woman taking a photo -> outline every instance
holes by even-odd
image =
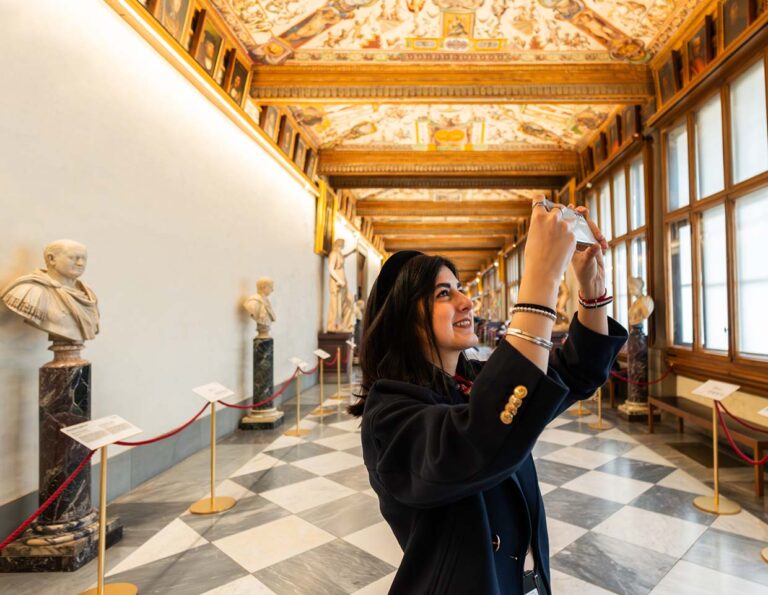
[[[461,292],[454,265],[445,259],[408,251],[394,254],[385,263],[369,297],[361,346],[362,397],[349,411],[362,417],[362,440],[365,463],[383,515],[405,553],[390,592],[397,594],[550,594],[548,541],[545,514],[531,451],[547,424],[577,400],[589,398],[605,381],[616,354],[627,338],[626,331],[605,313],[611,298],[606,295],[602,251],[608,247],[594,223],[588,222],[599,243],[577,252],[572,220],[563,220],[562,205],[548,210],[542,201],[533,207],[524,256],[525,264],[516,306],[507,336],[486,363],[468,361],[462,351],[476,344],[471,300]],[[570,262],[580,286],[580,305],[564,346],[553,349],[550,340],[559,283]]]

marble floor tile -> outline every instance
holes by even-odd
[[[594,494],[600,494],[601,498],[607,499],[626,504],[650,488],[653,484],[647,482],[596,471],[590,471],[562,485],[562,487],[589,495]]]
[[[550,443],[542,440],[538,440],[535,444],[532,453],[534,460],[545,456],[563,448],[562,445]]]
[[[269,452],[273,450],[281,449],[287,447],[305,443],[305,440],[301,437],[297,437],[281,435],[277,438],[271,443],[265,447],[264,452]]]
[[[538,459],[535,464],[539,480],[549,484],[559,486],[580,476],[584,473],[584,469],[547,460]]]
[[[202,595],[278,595],[271,590],[252,575],[246,575],[246,576],[203,593]]]
[[[261,471],[232,478],[232,481],[246,487],[253,493],[259,493],[317,477],[312,473],[291,465],[284,465],[271,468]]]
[[[322,477],[314,478],[264,492],[260,495],[293,513],[304,511],[353,494],[355,491]]]
[[[336,452],[335,450],[310,442],[295,445],[274,450],[268,454],[284,462],[295,462],[304,459],[324,454]]]
[[[682,557],[685,553],[708,528],[704,525],[679,519],[655,512],[630,506],[626,506],[592,529],[596,533],[606,535],[677,558]]]
[[[343,537],[384,521],[379,511],[377,503],[372,503],[370,497],[362,494],[354,494],[297,514],[301,518],[338,537]]]
[[[363,457],[363,450],[362,446],[357,446],[359,447],[355,447],[348,449],[346,449],[343,451],[356,456]]]
[[[542,495],[542,496],[547,494],[553,491],[554,490],[558,489],[557,486],[543,482],[539,482],[539,488]]]
[[[589,530],[557,519],[549,515],[546,518],[549,538],[550,556],[554,555],[580,537],[589,531]]]
[[[559,426],[558,430],[576,432],[585,435],[584,439],[591,435],[596,435],[605,430],[592,429],[589,425],[588,417],[582,417],[582,418],[574,420],[566,424]],[[591,421],[597,421],[596,417],[595,419]]]
[[[637,460],[658,465],[674,467],[672,463],[649,448],[642,445],[640,445],[623,455],[625,458]]]
[[[190,513],[185,514],[182,518],[184,522],[209,541],[215,541],[243,531],[291,515],[287,510],[260,496],[253,496],[239,501],[235,507],[224,513],[216,515],[194,515]]]
[[[169,556],[175,556],[185,551],[206,545],[208,541],[180,519],[176,519],[159,531],[145,543],[128,556],[119,564],[110,570],[106,575],[110,577]]]
[[[585,435],[577,432],[563,430],[559,428],[553,429],[545,429],[540,435],[539,439],[548,442],[565,446],[573,446],[589,437]]]
[[[548,516],[576,525],[586,529],[591,529],[621,509],[623,505],[614,501],[601,498],[562,488],[558,488],[544,496],[545,508]]]
[[[329,425],[333,427],[350,432],[360,432],[360,427],[361,421],[357,418],[353,418],[341,422],[337,422]]]
[[[683,557],[684,560],[727,574],[747,579],[753,582],[764,585],[765,591],[768,592],[768,565],[763,560],[760,554],[761,550],[768,545],[765,542],[710,528]]]
[[[334,540],[334,536],[295,516],[289,516],[213,542],[214,546],[223,552],[249,572],[255,572]]]
[[[672,517],[704,525],[711,525],[717,517],[713,515],[700,510],[693,505],[694,497],[691,493],[655,485],[630,503],[631,506],[660,513]]]
[[[674,471],[674,468],[621,457],[618,457],[605,464],[597,467],[596,470],[642,481],[656,483]]]
[[[359,466],[363,464],[363,459],[347,453],[338,451],[328,453],[300,460],[292,463],[295,466],[311,472],[317,475],[322,476]]]
[[[566,447],[544,456],[542,459],[589,469],[593,469],[601,466],[616,458],[615,455],[603,453],[577,447]]]
[[[363,494],[378,500],[378,496],[374,490],[373,489],[372,487],[361,492]]]
[[[557,428],[568,423],[570,423],[571,419],[567,419],[562,415],[550,421],[546,428],[552,429]]]
[[[308,593],[321,593],[325,595],[342,595],[353,592],[391,573],[394,569],[391,565],[342,540],[336,540],[258,571],[255,575],[259,580],[281,595],[304,595]]]
[[[388,595],[388,594],[396,573],[394,572],[387,575],[365,587],[351,594],[352,595]]]
[[[285,464],[283,461],[263,453],[260,453],[235,471],[230,477],[235,477],[260,471]]]
[[[656,483],[657,485],[691,493],[697,495],[706,495],[711,496],[713,492],[712,488],[706,485],[681,469],[677,469]]]
[[[720,515],[716,516],[712,515],[715,519],[711,526],[714,529],[732,533],[764,542],[768,547],[768,526],[765,521],[748,512],[744,510],[734,515]],[[768,518],[768,515],[763,515],[763,519]]]
[[[603,431],[597,434],[596,433],[596,437],[621,441],[633,444],[637,444],[637,440],[616,427],[611,429]]]
[[[610,537],[589,532],[562,550],[551,559],[552,568],[612,592],[624,595],[646,595],[672,567],[676,561],[674,558]]]
[[[215,496],[226,496],[234,498],[236,502],[244,498],[251,497],[256,495],[245,486],[229,479],[227,479],[217,484],[215,490]]]
[[[554,569],[551,572],[551,585],[553,593],[560,595],[611,595],[614,593],[606,590],[577,578]]]
[[[137,585],[141,595],[197,595],[231,582],[247,575],[247,571],[211,544],[207,545],[172,556],[111,576],[109,583],[128,582]],[[95,584],[89,586],[95,588]]]
[[[350,468],[326,475],[326,478],[357,491],[365,491],[371,487],[367,468],[363,465]]]
[[[337,435],[316,440],[314,442],[326,447],[338,450],[346,450],[355,447],[361,447],[361,438],[359,433],[353,432],[342,432]]]
[[[599,434],[583,441],[578,444],[578,448],[593,450],[598,452],[620,456],[634,448],[633,444],[623,441],[607,438],[602,438]]]
[[[765,595],[766,591],[765,586],[744,579],[747,577],[737,577],[721,573],[717,571],[681,560],[670,571],[651,592],[651,595],[722,595],[726,594],[751,595]]]
[[[386,522],[382,522],[344,537],[344,540],[373,555],[381,559],[395,567],[399,566],[403,553],[389,526]]]

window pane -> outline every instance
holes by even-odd
[[[616,288],[614,294],[614,301],[616,304],[616,320],[628,329],[628,311],[629,307],[627,282],[628,280],[626,243],[622,242],[615,246],[615,270]]]
[[[613,177],[613,208],[615,228],[615,236],[618,237],[625,234],[627,230],[626,188],[625,174],[622,167]]]
[[[720,96],[716,95],[702,107],[695,115],[696,155],[697,181],[697,198],[703,198],[722,190],[724,186],[721,107]]]
[[[669,236],[670,270],[672,294],[671,306],[673,343],[680,345],[691,345],[693,341],[693,328],[692,321],[693,315],[691,257],[691,229],[688,221],[680,221],[670,225]]]
[[[645,225],[645,207],[644,184],[644,174],[643,161],[642,156],[634,160],[630,166],[630,179],[631,227],[633,230]]]
[[[611,213],[611,207],[610,190],[608,182],[605,182],[600,190],[600,211],[599,226],[601,231],[607,240],[611,240],[613,236],[612,234]]]
[[[736,202],[736,249],[739,331],[739,352],[750,354],[768,355],[768,316],[766,316],[766,304],[768,304],[768,267],[765,256],[766,242],[766,231],[768,227],[768,188],[763,188],[750,195],[740,198]]]
[[[596,221],[598,215],[597,202],[597,198],[594,192],[588,196],[586,205],[588,208],[590,217]]]
[[[768,169],[768,128],[766,124],[766,104],[763,60],[760,60],[732,83],[730,91],[732,130],[732,146],[733,182],[738,183]]]
[[[667,176],[668,210],[672,211],[689,203],[688,162],[687,130],[685,122],[668,133],[667,138]]]
[[[641,290],[643,294],[647,294],[647,273],[646,250],[646,240],[643,236],[632,240],[631,247],[631,255],[630,268],[632,277],[636,277],[641,279],[643,283]],[[643,331],[647,333],[647,320],[642,323]],[[630,306],[632,301],[630,296]]]
[[[606,289],[607,295],[613,295],[613,258],[611,249],[609,248],[603,256],[604,262],[605,275],[605,279]]]
[[[702,265],[700,290],[702,302],[702,338],[704,347],[708,349],[728,351],[727,257],[725,231],[725,209],[722,205],[706,211],[701,215],[700,240]]]

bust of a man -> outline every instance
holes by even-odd
[[[642,279],[638,277],[630,277],[628,281],[628,290],[630,297],[635,299],[631,303],[628,314],[630,326],[641,325],[644,321],[650,317],[654,309],[654,302],[651,297],[643,294],[644,283]]]
[[[271,278],[267,277],[262,277],[257,280],[257,293],[251,296],[245,300],[244,306],[251,316],[257,323],[258,338],[270,338],[269,332],[271,324],[277,319],[268,297],[273,291],[273,282]]]
[[[7,307],[20,316],[29,324],[48,333],[52,340],[66,340],[79,343],[88,340],[92,340],[99,331],[99,315],[96,296],[90,288],[78,279],[84,272],[87,262],[87,250],[85,246],[72,240],[63,239],[48,244],[44,250],[45,269],[39,269],[30,274],[18,278],[0,292],[0,297]]]

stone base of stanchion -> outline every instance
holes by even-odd
[[[98,519],[95,513],[88,516],[89,522],[78,527],[70,525],[62,531],[44,531],[42,526],[34,525],[24,533],[21,537],[4,548],[0,557],[0,572],[43,572],[60,571],[69,572],[77,570],[98,556]],[[123,526],[119,518],[107,519],[106,532],[106,548],[111,547],[123,537]]]
[[[244,417],[240,420],[239,429],[246,430],[273,429],[283,424],[284,412],[280,411],[273,407],[268,409],[253,409]]]
[[[649,413],[649,407],[647,402],[642,403],[627,401],[626,402],[618,406],[618,415],[623,419],[631,422],[640,421],[647,422]],[[660,421],[661,417],[660,412],[656,411],[654,413],[654,421]]]

